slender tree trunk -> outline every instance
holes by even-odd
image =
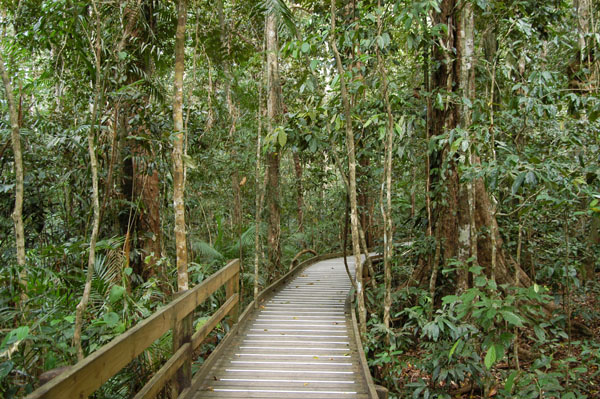
[[[388,93],[388,86],[385,62],[381,53],[381,49],[377,46],[377,55],[379,70],[382,81],[381,88],[387,114],[384,171],[384,179],[381,190],[381,210],[384,223],[384,283],[385,287],[384,310],[384,324],[386,328],[390,327],[391,318],[390,314],[392,302],[391,297],[391,259],[393,255],[393,231],[391,195],[393,146],[393,127],[394,123],[392,111]],[[382,36],[381,5],[381,0],[378,0],[377,24],[378,28],[378,36]],[[385,205],[383,200],[384,186],[385,188]]]
[[[258,309],[259,279],[260,260],[261,248],[260,231],[261,219],[264,197],[264,191],[261,185],[261,167],[262,133],[263,101],[262,96],[263,84],[262,73],[259,86],[259,99],[257,115],[258,129],[257,135],[256,158],[255,181],[255,238],[254,277],[253,296],[255,309]]]
[[[474,21],[472,4],[467,2],[462,5],[459,17],[457,30],[458,40],[457,52],[458,56],[457,62],[458,72],[459,93],[463,99],[459,112],[458,121],[463,130],[468,132],[471,124],[471,110],[469,104],[474,98]],[[463,267],[459,268],[458,291],[465,291],[468,287],[468,276],[467,263],[470,258],[476,256],[476,233],[474,224],[474,201],[472,180],[460,186],[458,198],[459,202],[458,227],[458,259],[463,262]],[[466,134],[466,139],[469,145],[469,156],[476,137]],[[472,158],[468,156],[469,162],[473,168]]]
[[[189,289],[188,275],[188,259],[185,214],[185,166],[183,160],[185,137],[183,114],[183,81],[185,66],[185,34],[187,15],[187,0],[178,0],[176,5],[177,11],[177,24],[175,42],[175,63],[173,105],[174,138],[173,143],[173,196],[175,216],[175,228],[174,226],[177,261],[177,279],[178,293]],[[177,322],[173,329],[173,351],[175,351],[185,343],[191,341],[193,316],[192,314]],[[173,378],[171,387],[172,396],[176,397],[190,384],[192,373],[190,361],[185,361]]]
[[[280,237],[281,233],[280,218],[279,170],[280,158],[280,150],[276,148],[270,150],[267,154],[267,179],[266,196],[269,212],[268,248],[269,268],[269,277],[273,277],[279,274],[281,270],[281,250]],[[266,18],[266,40],[267,76],[268,96],[267,101],[268,133],[272,136],[277,124],[281,122],[282,108],[282,102],[281,85],[279,72],[278,51],[277,18],[275,14],[269,14]]]
[[[98,177],[98,172],[94,141],[95,137],[96,126],[98,122],[99,109],[101,94],[101,21],[95,0],[92,3],[96,17],[96,40],[95,47],[91,42],[90,44],[94,53],[96,72],[95,90],[92,114],[93,120],[87,137],[92,179],[93,226],[90,241],[86,278],[83,295],[79,303],[76,308],[76,315],[73,339],[73,343],[77,351],[78,360],[80,361],[84,358],[83,349],[81,343],[81,335],[83,323],[83,318],[89,299],[95,262],[95,249],[99,230],[100,216]]]
[[[20,268],[19,281],[21,288],[21,308],[24,308],[24,301],[27,300],[26,262],[25,243],[24,226],[22,212],[23,206],[24,184],[24,177],[23,158],[20,137],[20,128],[18,112],[13,93],[13,89],[7,72],[2,54],[0,53],[0,72],[3,81],[9,110],[9,115],[11,127],[11,138],[14,156],[15,180],[15,201],[14,210],[12,215],[15,231],[17,263]]]
[[[303,214],[304,201],[303,194],[303,184],[302,180],[303,176],[303,169],[301,161],[298,152],[294,152],[293,157],[295,173],[296,180],[297,202],[298,226],[298,230],[300,233],[304,233]],[[302,247],[306,249],[306,244],[303,237],[302,242]]]
[[[187,249],[185,215],[184,184],[184,173],[185,166],[182,159],[185,134],[183,123],[183,80],[184,68],[185,32],[187,13],[187,7],[186,0],[178,0],[177,7],[177,13],[178,17],[175,46],[175,71],[173,105],[173,116],[175,136],[173,143],[173,179],[174,191],[173,196],[175,215],[175,228],[174,228],[176,244],[178,285],[178,291],[184,291],[188,289]]]
[[[366,334],[366,312],[363,282],[363,271],[359,238],[359,227],[357,199],[356,174],[356,160],[354,138],[350,101],[344,78],[345,73],[337,46],[335,18],[336,20],[336,11],[335,0],[331,0],[331,25],[330,42],[332,50],[336,60],[336,64],[339,76],[341,94],[344,110],[345,119],[346,141],[348,158],[349,174],[348,180],[351,212],[351,234],[352,238],[353,252],[355,259],[355,277],[357,290],[356,294],[358,303],[360,330],[361,334]]]

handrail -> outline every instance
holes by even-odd
[[[228,315],[237,323],[239,300],[239,260],[235,259],[197,286],[185,292],[161,309],[126,332],[117,337],[26,397],[26,399],[44,399],[85,398],[96,390],[104,383],[122,369],[169,330],[173,329],[173,354],[170,358],[134,398],[138,399],[154,397],[171,378],[178,385],[177,392],[181,392],[191,384],[191,368],[192,354],[219,322]],[[225,284],[227,300],[198,331],[193,334],[192,321],[194,309]]]

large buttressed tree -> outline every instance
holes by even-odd
[[[435,148],[429,156],[432,205],[431,230],[437,242],[435,253],[422,267],[415,270],[414,277],[419,284],[436,283],[438,266],[449,266],[452,261],[458,261],[461,265],[457,271],[457,290],[465,290],[472,282],[466,267],[474,263],[483,267],[488,277],[494,278],[500,283],[515,283],[514,275],[518,275],[520,284],[527,285],[531,283],[529,278],[503,249],[503,241],[499,234],[494,205],[483,180],[463,173],[464,167],[477,168],[480,162],[477,152],[476,136],[471,131],[471,107],[475,99],[475,22],[477,9],[470,3],[457,0],[443,0],[432,14],[433,26],[444,26],[432,44],[432,69],[430,78],[431,96],[437,103],[429,102],[427,133],[428,139],[436,141]]]

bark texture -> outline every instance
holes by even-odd
[[[451,153],[449,143],[433,153],[430,158],[430,177],[433,199],[437,205],[432,211],[432,225],[439,247],[434,258],[433,267],[426,265],[415,271],[415,282],[423,284],[429,283],[440,284],[435,272],[440,265],[448,265],[448,260],[457,259],[465,262],[473,258],[484,267],[488,275],[495,278],[500,283],[514,283],[515,268],[521,285],[528,285],[531,279],[504,253],[492,202],[481,179],[475,179],[469,183],[462,182],[458,169],[459,162],[466,162],[477,168],[480,159],[468,150]],[[467,101],[453,101],[450,97],[474,99],[474,18],[472,5],[468,3],[460,4],[455,0],[442,0],[439,12],[433,12],[433,24],[447,24],[449,33],[439,38],[432,54],[435,66],[431,79],[431,87],[434,97],[438,92],[445,100],[442,109],[436,107],[431,110],[428,137],[447,134],[458,127],[463,128],[463,140],[474,140],[468,133],[471,122],[470,111]],[[472,282],[465,269],[458,274],[458,290],[466,289]]]
[[[15,203],[12,217],[15,229],[16,252],[17,262],[21,269],[20,276],[20,282],[22,289],[21,302],[27,298],[26,281],[26,272],[25,267],[26,263],[25,244],[24,226],[22,213],[23,207],[24,183],[24,172],[22,150],[20,138],[20,125],[18,112],[13,93],[13,89],[2,55],[0,51],[0,72],[3,82],[9,110],[9,114],[11,129],[11,136],[14,158],[15,184]]]
[[[100,216],[98,171],[94,140],[98,121],[100,100],[101,96],[101,45],[100,41],[101,27],[100,15],[97,9],[95,1],[91,2],[96,16],[96,42],[94,47],[91,43],[94,54],[96,71],[95,78],[95,91],[92,110],[93,120],[87,136],[92,182],[93,225],[90,240],[86,278],[83,294],[81,299],[76,308],[76,316],[74,329],[73,342],[77,352],[78,361],[81,361],[84,357],[83,349],[81,343],[81,335],[83,323],[83,317],[88,304],[91,291],[92,278],[94,273],[96,244],[99,232]]]
[[[185,166],[182,159],[184,142],[183,109],[183,85],[185,38],[185,31],[187,12],[187,7],[186,0],[178,0],[177,5],[177,14],[178,18],[175,45],[175,71],[173,105],[173,115],[175,135],[173,145],[173,179],[174,191],[173,196],[175,216],[175,226],[174,230],[175,234],[177,261],[178,291],[184,291],[188,289],[188,271],[187,267],[188,261],[185,216],[185,201],[184,197],[185,183],[184,177],[185,171]]]
[[[391,269],[391,261],[393,254],[393,237],[392,208],[391,196],[392,192],[392,174],[393,140],[394,136],[393,129],[394,121],[388,93],[387,73],[385,66],[385,61],[379,47],[377,47],[377,54],[378,64],[381,81],[381,91],[384,101],[387,118],[386,123],[386,136],[384,166],[384,177],[381,189],[381,211],[384,223],[384,283],[385,287],[384,308],[384,324],[386,328],[390,328],[391,317],[390,313],[392,304],[391,295],[391,282],[392,278]],[[382,26],[381,15],[378,11],[377,16],[378,36],[382,36]],[[378,0],[378,7],[381,11],[381,0]],[[384,200],[384,190],[385,192],[385,203]]]
[[[269,274],[271,278],[277,276],[281,271],[281,250],[280,237],[281,233],[280,220],[280,195],[279,191],[280,155],[276,142],[266,156],[267,170],[267,179],[266,196],[269,213],[268,245]],[[281,121],[282,111],[282,92],[279,72],[278,51],[277,17],[274,13],[266,16],[266,27],[267,77],[268,96],[267,100],[268,134],[272,137],[274,130]]]
[[[330,44],[336,61],[336,65],[339,76],[341,95],[344,109],[346,140],[349,173],[348,180],[349,195],[351,212],[351,231],[353,252],[355,259],[355,271],[356,291],[359,313],[360,333],[366,333],[366,311],[364,295],[363,276],[363,271],[359,238],[359,228],[356,177],[356,160],[354,135],[352,125],[350,101],[344,78],[345,73],[337,46],[336,31],[336,11],[335,0],[331,0],[331,23]]]

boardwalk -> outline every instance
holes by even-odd
[[[368,398],[368,385],[363,374],[347,297],[351,284],[345,271],[342,257],[319,262],[302,271],[288,283],[261,303],[260,309],[253,314],[241,328],[232,345],[224,351],[203,382],[193,394],[192,398],[330,398]],[[348,258],[350,269],[354,271],[354,263]]]

